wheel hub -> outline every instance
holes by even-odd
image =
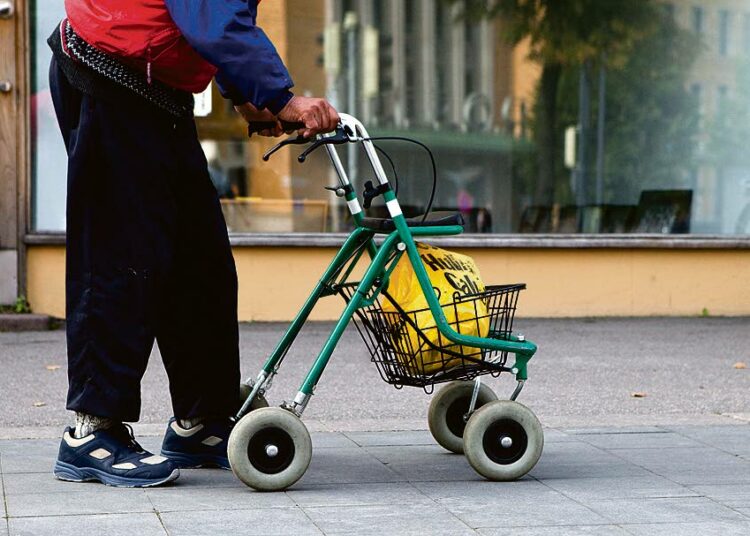
[[[528,443],[528,437],[525,430],[519,423],[511,419],[500,419],[488,427],[483,437],[483,448],[488,457],[494,462],[503,465],[509,465],[519,460],[523,456],[527,449]]]
[[[248,444],[247,452],[249,460],[254,467],[260,471],[267,474],[277,474],[288,468],[294,458],[295,452],[295,448],[293,440],[285,430],[277,427],[268,427],[260,430],[253,435]]]

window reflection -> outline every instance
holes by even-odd
[[[46,43],[47,38],[55,26],[64,16],[63,3],[55,0],[37,0],[30,11],[32,32],[30,38],[33,50],[30,63],[30,122],[32,183],[31,222],[32,229],[40,231],[62,231],[65,226],[66,168],[67,157],[55,116],[48,80],[49,65],[52,54]]]
[[[576,61],[576,40],[560,41],[570,48],[548,56],[522,38],[512,46],[502,36],[514,22],[486,11],[487,3],[472,1],[386,2],[354,6],[337,3],[339,19],[355,14],[361,28],[373,21],[388,44],[380,51],[381,78],[390,81],[374,104],[363,97],[352,99],[351,81],[342,75],[336,79],[344,107],[385,133],[409,133],[428,140],[437,151],[441,168],[438,200],[442,208],[461,211],[472,221],[477,213],[482,223],[468,226],[472,232],[573,233],[744,233],[740,213],[750,201],[744,185],[750,176],[750,168],[738,144],[746,137],[737,125],[749,125],[747,80],[750,13],[738,11],[737,1],[618,2],[604,10],[565,21],[571,15],[561,12],[558,24],[591,24],[580,33],[595,32],[597,27],[633,25],[619,42],[582,51],[589,59]],[[424,208],[426,169],[418,163],[419,156],[401,148],[393,148],[397,161],[404,160],[410,182],[400,197],[412,213]],[[564,166],[561,155],[569,151],[576,156],[571,166]],[[352,64],[359,51],[344,49],[340,52]],[[574,147],[565,147],[565,131],[572,128]],[[352,170],[359,175],[368,174],[361,161]],[[590,2],[589,11],[596,12],[597,2]]]
[[[360,117],[374,136],[411,135],[433,148],[439,169],[435,209],[463,212],[469,233],[681,233],[740,234],[750,232],[750,156],[745,146],[750,136],[750,0],[640,0],[609,3],[613,22],[589,0],[591,9],[581,20],[563,19],[571,13],[559,12],[561,26],[581,23],[580,34],[596,33],[597,28],[628,27],[628,38],[594,48],[576,48],[576,42],[562,40],[556,56],[540,54],[540,43],[524,38],[512,43],[506,38],[514,23],[507,16],[473,11],[468,17],[465,8],[498,4],[469,0],[394,0],[371,2],[332,0],[310,9],[304,25],[290,17],[288,39],[280,43],[301,93],[328,94],[338,108]],[[288,152],[266,164],[259,158],[272,141],[246,138],[245,127],[232,108],[213,89],[211,112],[196,119],[204,150],[230,232],[342,232],[352,227],[345,203],[323,187],[336,183],[326,159],[320,154],[301,167]],[[32,4],[31,116],[34,230],[62,230],[64,225],[65,158],[48,95],[46,34],[63,15],[61,2],[40,0]],[[427,205],[432,179],[428,160],[418,148],[393,142],[379,143],[398,167],[399,197],[407,215],[419,215]],[[342,148],[341,155],[358,192],[373,175],[360,154]],[[279,21],[270,18],[261,21],[272,36]],[[650,8],[648,24],[635,22]],[[385,214],[382,207],[374,206],[373,215]]]

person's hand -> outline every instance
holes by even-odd
[[[258,122],[262,122],[275,123],[275,129],[266,129],[258,133],[262,136],[273,137],[278,137],[284,134],[282,126],[277,117],[267,110],[258,110],[256,107],[249,103],[235,106],[235,110],[250,124]]]
[[[324,99],[298,96],[294,96],[281,111],[278,115],[278,119],[289,122],[297,122],[304,123],[305,128],[298,130],[298,133],[306,138],[310,138],[319,133],[326,133],[335,129],[338,124],[340,119],[338,113],[329,102]]]

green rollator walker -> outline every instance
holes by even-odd
[[[362,124],[352,116],[341,114],[341,123],[334,133],[308,140],[300,137],[284,140],[264,156],[265,161],[274,152],[288,144],[310,144],[298,158],[299,162],[324,145],[340,181],[335,194],[345,198],[355,226],[259,373],[241,386],[243,403],[236,416],[237,421],[228,441],[228,456],[233,471],[240,480],[256,490],[274,491],[289,488],[305,474],[312,457],[312,442],[302,416],[340,338],[351,320],[355,323],[383,379],[396,387],[417,386],[430,393],[436,383],[447,383],[431,400],[428,419],[431,434],[440,445],[454,453],[464,453],[472,467],[487,479],[501,481],[518,479],[530,471],[541,457],[544,440],[541,424],[531,410],[516,401],[527,378],[527,364],[538,348],[521,335],[513,335],[512,325],[519,293],[526,285],[492,286],[472,295],[454,295],[452,303],[440,305],[415,243],[415,238],[456,235],[463,231],[461,214],[435,213],[416,218],[405,218],[379,159],[375,145]],[[295,339],[320,297],[340,295],[346,300],[345,308],[291,403],[269,408],[264,396]],[[364,208],[378,195],[383,195],[390,219],[366,218],[334,145],[361,143],[378,182],[378,186],[366,185]],[[412,265],[436,327],[421,329],[415,320],[420,311],[404,311],[388,295],[388,278],[404,253]],[[484,319],[490,325],[487,338],[460,333],[465,321],[448,323],[444,311],[459,304],[473,303],[477,322]],[[509,400],[499,400],[491,389],[481,382],[481,375],[497,376],[504,372],[515,375],[517,384]],[[444,365],[426,373],[418,364],[427,351],[433,360],[436,354]],[[349,282],[355,267],[366,255],[370,262],[359,282]],[[408,329],[419,334],[420,344],[405,334]],[[383,310],[383,300],[389,300],[395,309]],[[509,353],[516,357],[511,365],[506,364]],[[435,330],[428,338],[425,329]]]

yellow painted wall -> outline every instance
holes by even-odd
[[[475,257],[486,284],[526,282],[528,286],[519,303],[518,315],[535,317],[699,315],[705,307],[711,315],[750,315],[750,250],[683,250],[623,249],[577,250],[555,249],[458,250]],[[265,321],[290,320],[335,252],[329,248],[236,247],[234,251],[240,280],[239,319]],[[28,253],[28,298],[34,311],[64,317],[64,248],[60,246],[30,246]],[[326,298],[312,317],[319,320],[335,318],[342,308],[338,298]]]
[[[57,318],[65,318],[65,290],[64,286],[65,266],[65,248],[61,246],[30,246],[27,250],[28,254],[27,261],[27,298],[32,306],[32,311],[51,315]]]

